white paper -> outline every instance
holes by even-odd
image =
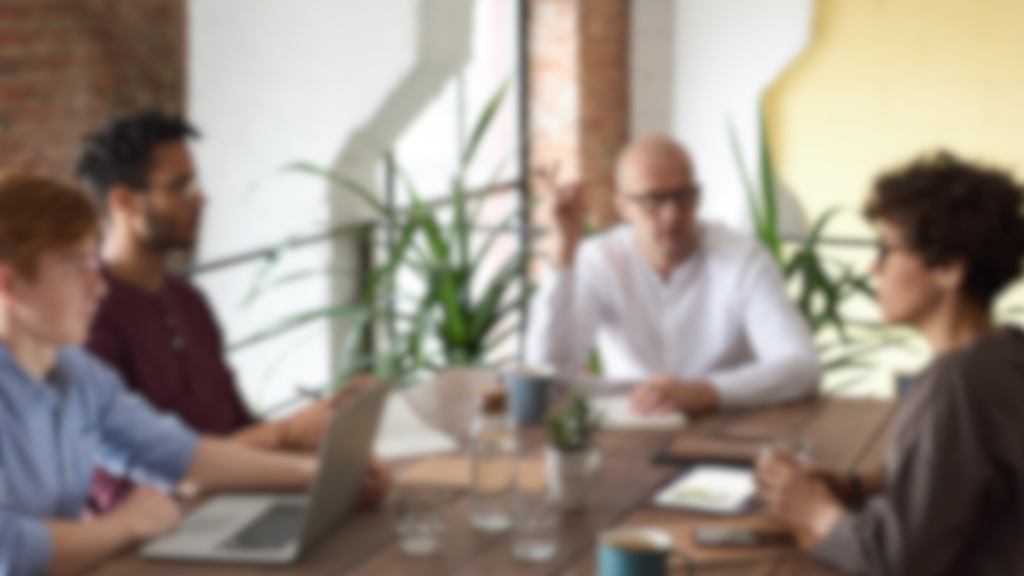
[[[609,429],[661,429],[682,428],[686,422],[685,416],[681,413],[677,412],[661,415],[642,415],[634,413],[631,407],[630,395],[617,395],[613,396],[599,396],[591,399],[594,410],[602,415],[602,427]]]
[[[655,496],[654,502],[660,506],[689,509],[713,513],[740,513],[755,492],[755,482],[753,473],[750,469],[715,465],[699,465],[664,489]]]
[[[374,447],[375,454],[385,460],[452,452],[458,448],[457,442],[452,438],[429,426],[412,410],[404,396],[398,393],[392,393],[388,398]]]

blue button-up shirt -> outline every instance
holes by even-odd
[[[43,519],[79,521],[87,498],[94,465],[99,464],[113,473],[169,489],[181,479],[192,459],[198,437],[176,418],[158,413],[142,398],[126,390],[119,375],[88,353],[78,348],[59,349],[55,368],[43,383],[30,376],[16,364],[6,346],[0,343],[0,576],[34,576],[48,571],[53,547]]]

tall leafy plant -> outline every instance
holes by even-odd
[[[811,329],[826,372],[851,371],[849,382],[853,382],[874,365],[870,356],[887,347],[905,342],[901,336],[872,323],[853,320],[847,316],[848,303],[860,297],[873,302],[875,297],[867,273],[856,270],[848,263],[825,257],[821,249],[826,228],[839,211],[835,208],[826,211],[812,223],[809,233],[802,239],[785,239],[778,228],[778,181],[762,115],[759,126],[759,170],[755,177],[747,167],[734,127],[729,125],[730,144],[736,165],[742,179],[754,228],[758,238],[779,265],[795,304]]]
[[[407,202],[401,206],[383,203],[371,189],[339,173],[304,162],[292,164],[287,169],[331,181],[341,193],[352,195],[370,207],[381,229],[389,229],[395,243],[375,252],[375,261],[368,275],[361,279],[358,301],[298,312],[277,323],[272,331],[327,319],[344,319],[348,328],[334,380],[336,385],[355,372],[371,370],[406,384],[424,372],[454,365],[481,365],[495,360],[494,353],[521,328],[513,317],[530,295],[521,279],[528,254],[519,250],[499,263],[495,272],[484,278],[485,258],[493,266],[493,248],[500,235],[515,224],[520,214],[511,214],[506,220],[481,232],[478,223],[485,197],[468,197],[467,178],[482,144],[504,100],[507,86],[503,86],[492,96],[476,120],[459,157],[459,166],[450,181],[448,215],[443,217],[438,208],[427,204],[407,172],[388,154],[384,156]],[[373,338],[383,320],[393,320],[396,328],[391,338]],[[259,293],[269,281],[263,273],[253,291]],[[496,170],[485,190],[494,189],[500,170]]]

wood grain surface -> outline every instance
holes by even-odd
[[[602,461],[591,486],[587,508],[561,516],[557,556],[542,564],[522,563],[511,556],[509,534],[485,534],[475,531],[468,523],[469,496],[457,489],[446,514],[448,522],[441,553],[429,558],[413,558],[402,553],[397,544],[387,507],[354,513],[297,564],[283,568],[146,561],[129,552],[108,561],[89,572],[89,576],[243,576],[272,574],[292,576],[443,576],[578,576],[595,574],[595,536],[605,529],[639,519],[685,513],[654,510],[647,505],[654,493],[680,471],[680,465],[654,463],[657,454],[684,461],[705,459],[750,462],[764,443],[781,438],[806,437],[814,441],[814,457],[824,464],[850,470],[879,464],[894,405],[885,401],[823,399],[753,411],[718,414],[693,421],[683,432],[659,431],[605,431],[597,438]],[[799,552],[762,558],[714,556],[713,562],[676,561],[671,573],[705,576],[828,576],[840,574]],[[415,404],[426,420],[453,434],[468,426],[469,400],[480,385],[493,379],[482,373],[464,374],[417,388]],[[540,429],[522,430],[521,443],[536,452],[546,438]]]

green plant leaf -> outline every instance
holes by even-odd
[[[230,345],[228,350],[235,351],[257,343],[304,325],[315,321],[348,317],[354,317],[366,311],[367,307],[360,304],[347,304],[343,305],[334,305],[319,307],[288,316],[271,327],[260,330]]]
[[[336,267],[299,270],[267,280],[253,286],[242,304],[242,308],[247,308],[257,301],[263,295],[276,289],[317,277],[338,275],[339,276],[354,276],[358,274],[358,270]]]
[[[763,243],[766,239],[763,235],[766,229],[765,216],[762,207],[763,199],[754,186],[753,182],[748,173],[735,129],[730,118],[727,122],[730,145],[737,171],[740,175],[748,201],[748,206],[751,213],[751,218]]]
[[[501,160],[486,181],[485,188],[486,192],[475,200],[475,205],[471,211],[470,218],[470,222],[479,222],[483,208],[487,201],[498,189],[499,179],[504,172],[511,160],[510,154]]]
[[[476,122],[465,150],[462,151],[461,166],[463,172],[472,163],[479,146],[492,123],[504,99],[509,86],[509,82],[507,79],[491,97]]]
[[[777,202],[776,177],[773,163],[773,159],[768,141],[766,121],[762,110],[759,116],[759,135],[761,158],[761,181],[763,205],[763,215],[770,249],[777,261],[781,259],[781,242],[777,228]]]
[[[284,171],[308,174],[326,179],[338,186],[348,190],[356,195],[372,208],[378,217],[390,221],[394,216],[393,212],[379,200],[375,192],[355,180],[307,162],[296,161],[284,166]]]

